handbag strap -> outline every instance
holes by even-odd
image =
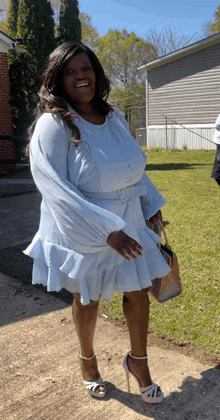
[[[164,236],[165,241],[165,245],[168,246],[169,246],[168,239],[167,235],[162,222],[158,217],[157,219],[157,223],[159,227],[160,231],[162,231]]]

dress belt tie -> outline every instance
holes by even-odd
[[[121,202],[125,202],[129,200],[132,197],[136,197],[140,196],[147,195],[147,188],[145,184],[139,182],[135,184],[115,191],[109,192],[100,192],[102,193],[95,192],[91,192],[81,191],[87,199],[88,198],[94,198],[102,200],[121,200]]]

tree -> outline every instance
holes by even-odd
[[[36,91],[36,72],[35,63],[27,52],[19,56],[17,54],[15,50],[10,50],[8,54],[9,66],[11,99],[11,103],[13,112],[13,118],[14,130],[16,135],[23,135],[27,127],[30,125],[32,116],[32,110],[35,104],[37,98]]]
[[[146,85],[145,81],[142,82],[137,84],[137,83],[126,89],[119,85],[113,87],[112,91],[111,91],[109,99],[112,104],[117,106],[121,111],[123,113],[124,113],[129,124],[130,130],[135,137],[135,128],[142,127],[146,126]]]
[[[216,33],[220,32],[220,5],[219,5],[216,10],[214,16],[215,21],[214,22],[210,24],[209,28],[211,33],[210,33],[211,35]]]
[[[145,36],[146,41],[154,45],[155,50],[157,57],[160,57],[182,48],[188,45],[196,40],[196,34],[189,36],[180,34],[180,30],[176,29],[176,27],[172,26],[167,26],[169,27],[164,27],[161,31],[156,29],[156,28],[148,30]]]
[[[128,33],[126,29],[123,29],[122,31],[110,29],[107,34],[101,37],[96,40],[97,50],[97,54],[108,76],[112,82],[121,84],[126,88],[134,84],[143,80],[144,74],[136,69],[143,64],[152,60],[156,57],[154,48],[152,44],[137,36],[134,32]]]
[[[1,19],[0,22],[0,31],[4,32],[6,35],[9,35],[8,30],[7,22],[5,17]]]
[[[8,35],[15,39],[17,34],[17,19],[19,3],[19,0],[10,0],[9,5],[9,7],[7,13],[7,19]]]
[[[78,1],[76,0],[61,0],[60,14],[59,23],[59,43],[61,43],[69,41],[76,41],[80,42],[81,40],[81,23],[79,18],[79,14]]]
[[[37,67],[37,76],[39,77],[45,66],[46,59],[53,50],[56,44],[55,40],[54,29],[53,11],[50,3],[46,0],[20,0],[19,3],[17,27],[17,36],[22,39],[27,48],[28,53],[36,59]]]
[[[211,36],[212,34],[211,29],[210,31],[210,27],[212,24],[213,23],[212,20],[208,20],[210,21],[205,21],[207,22],[203,23],[201,31],[201,36],[199,37],[204,38]]]
[[[132,117],[132,109],[138,106],[145,106],[145,71],[139,71],[136,69],[145,62],[151,61],[156,57],[153,45],[138,36],[133,32],[129,33],[124,28],[122,31],[110,29],[106,35],[96,40],[97,50],[97,54],[104,68],[107,75],[113,84],[113,89],[109,99],[119,106],[120,110],[124,113],[132,131],[137,125],[138,116]]]
[[[11,86],[11,98],[14,120],[15,134],[22,134],[31,121],[33,108],[35,107],[37,100],[37,93],[39,89],[41,81],[41,75],[44,70],[47,56],[52,52],[56,44],[54,33],[54,26],[53,13],[51,5],[47,0],[20,0],[17,15],[17,31],[16,36],[22,38],[23,42],[26,47],[25,53],[18,55],[15,50],[9,51],[8,57],[9,59],[9,67]],[[15,18],[9,20],[11,30],[15,30],[16,22]],[[11,0],[10,6],[14,5],[15,0]],[[14,18],[15,13],[11,14]]]
[[[83,43],[88,46],[93,50],[95,51],[96,49],[96,42],[99,36],[99,34],[95,27],[92,26],[91,20],[91,16],[85,13],[80,13],[79,17],[80,19],[81,25],[82,39],[82,43]]]

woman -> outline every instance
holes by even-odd
[[[164,200],[145,173],[146,156],[129,133],[127,122],[118,110],[107,103],[110,85],[96,56],[91,50],[82,44],[68,42],[61,45],[51,54],[39,94],[40,100],[37,109],[37,117],[31,129],[30,157],[32,173],[37,186],[42,195],[40,229],[25,253],[34,258],[33,277],[33,284],[40,283],[47,285],[47,291],[59,291],[62,287],[74,293],[73,310],[73,317],[80,344],[80,351],[79,355],[84,383],[90,394],[99,398],[105,395],[106,389],[99,373],[93,347],[93,342],[99,299],[109,299],[115,290],[123,293],[123,308],[129,331],[132,351],[125,357],[124,364],[126,375],[133,374],[138,383],[142,397],[148,403],[162,402],[163,394],[158,385],[152,383],[148,367],[146,351],[149,310],[148,292],[152,279],[168,274],[169,268],[159,252],[157,245],[161,239],[146,226],[145,220],[152,219],[155,215],[161,217],[160,209],[164,204]]]
[[[218,115],[218,116],[215,123],[215,131],[213,139],[214,142],[216,143],[217,147],[214,164],[213,167],[211,177],[215,179],[218,185],[220,186],[220,115]]]

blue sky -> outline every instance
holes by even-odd
[[[220,2],[212,0],[183,0],[177,4],[177,0],[156,0],[152,1],[144,0],[79,0],[80,12],[84,12],[90,15],[92,19],[92,23],[96,28],[101,36],[105,34],[109,28],[122,30],[120,29],[126,28],[129,32],[133,31],[139,36],[144,36],[147,30],[154,27],[161,31],[166,26],[174,26],[178,30],[180,34],[191,36],[196,33],[198,39],[203,39],[202,28],[205,23],[213,21],[215,11]],[[0,0],[0,7],[1,7],[6,0]]]
[[[92,19],[92,23],[97,29],[101,36],[105,34],[109,28],[116,29],[121,29],[126,28],[129,32],[133,31],[139,36],[143,36],[147,30],[154,27],[160,30],[169,25],[175,26],[180,32],[178,33],[189,35],[197,34],[199,38],[203,38],[202,31],[202,26],[208,21],[213,21],[215,11],[220,2],[212,0],[182,0],[182,3],[172,0],[156,0],[152,1],[142,0],[79,0],[80,12],[84,12],[90,15]]]

